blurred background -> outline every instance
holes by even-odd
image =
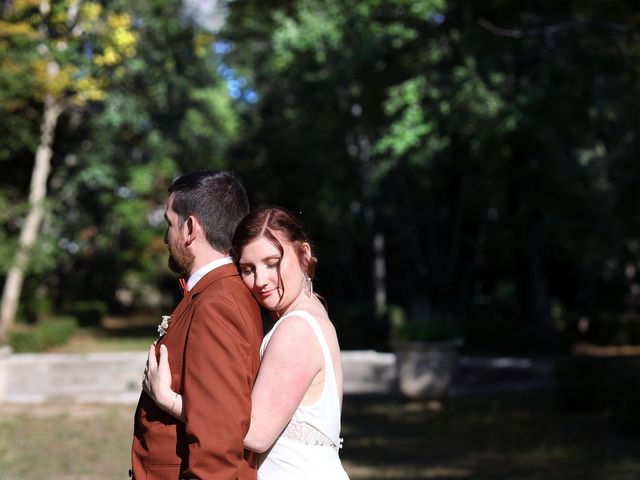
[[[374,0],[182,0],[0,0],[0,280],[3,286],[0,313],[0,341],[18,352],[75,352],[147,349],[162,315],[170,312],[179,294],[163,242],[166,189],[174,177],[194,169],[229,169],[244,182],[253,207],[275,204],[288,208],[305,222],[319,259],[314,289],[325,298],[344,350],[395,352],[401,342],[455,339],[462,355],[525,357],[552,361],[554,390],[543,392],[541,402],[497,399],[532,415],[532,427],[551,417],[560,426],[568,417],[557,412],[579,412],[585,422],[604,426],[597,438],[611,449],[558,453],[578,427],[571,422],[556,448],[531,463],[557,462],[561,473],[481,474],[481,463],[424,473],[380,477],[351,468],[353,478],[639,478],[640,464],[626,453],[638,448],[640,393],[640,187],[640,9],[634,1]],[[428,423],[444,405],[393,399],[390,407]],[[508,412],[503,403],[487,405],[466,399],[459,408]],[[415,451],[421,451],[429,434],[416,433]],[[442,417],[441,433],[460,429]],[[499,450],[521,435],[508,431]],[[607,461],[623,470],[597,470]],[[565,460],[582,468],[568,475]],[[533,404],[547,407],[535,417]]]

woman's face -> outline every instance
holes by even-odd
[[[290,243],[278,233],[273,232],[283,248],[282,255],[277,247],[264,237],[260,237],[245,245],[241,252],[239,264],[242,279],[258,302],[268,310],[286,310],[300,294],[304,286],[305,276],[301,267],[299,257],[294,244]],[[308,248],[308,244],[303,244],[303,248]]]

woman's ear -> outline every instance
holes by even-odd
[[[313,279],[315,274],[315,269],[317,261],[316,257],[312,256],[311,251],[311,245],[307,242],[302,242],[301,247],[302,252],[304,259],[304,263],[306,266],[306,274],[309,278]]]
[[[311,248],[309,243],[307,242],[302,242],[301,246],[302,252],[304,257],[307,262],[310,261],[311,257]]]

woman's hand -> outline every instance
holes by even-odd
[[[182,397],[171,389],[171,373],[168,358],[168,351],[165,345],[160,345],[160,360],[156,361],[155,347],[153,344],[149,350],[142,387],[145,392],[151,397],[158,406],[177,418],[182,420]]]

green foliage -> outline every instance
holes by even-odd
[[[136,37],[132,30],[132,19],[115,5],[110,9],[104,9],[99,3],[90,1],[84,3],[78,8],[72,8],[65,2],[47,2],[47,8],[35,8],[29,1],[19,1],[2,11],[2,31],[0,49],[0,61],[6,74],[1,77],[9,87],[7,99],[0,98],[0,106],[12,112],[25,107],[30,100],[43,101],[46,95],[68,108],[104,99],[104,90],[109,80],[122,74],[118,67],[125,58],[135,55]]]
[[[345,17],[343,17],[340,5],[334,1],[318,2],[304,0],[297,2],[295,16],[290,16],[281,11],[276,11],[273,16],[276,26],[273,36],[274,62],[274,70],[284,71],[294,65],[297,52],[309,52],[313,54],[313,58],[317,64],[325,64],[332,53],[340,48],[343,43],[343,33]]]
[[[69,314],[76,319],[80,327],[88,326],[100,326],[102,319],[108,314],[108,307],[104,302],[97,300],[85,300],[72,303],[68,309]]]
[[[420,297],[447,317],[470,319],[492,316],[534,342],[551,344],[558,339],[550,305],[557,304],[570,315],[636,308],[624,300],[623,264],[639,265],[640,258],[619,241],[638,237],[640,225],[631,209],[640,199],[628,180],[639,173],[633,158],[637,132],[630,112],[637,110],[637,12],[627,3],[608,9],[601,0],[576,5],[542,4],[526,8],[497,1],[479,4],[455,1],[360,1],[353,3],[301,0],[264,8],[257,2],[234,3],[225,34],[234,44],[227,61],[247,76],[261,99],[246,117],[248,133],[238,157],[255,159],[240,168],[257,203],[282,203],[304,211],[321,249],[335,265],[323,266],[330,280],[326,294],[346,313],[348,304],[372,299],[372,235],[384,234],[389,302],[408,306]],[[603,287],[599,281],[612,257],[617,266]],[[299,185],[313,179],[313,195]],[[600,298],[594,288],[618,293]],[[505,299],[499,285],[513,286]],[[264,177],[279,179],[265,186]]]
[[[10,267],[17,243],[17,239],[8,234],[6,229],[0,227],[0,273],[6,272]],[[16,207],[9,201],[9,192],[6,190],[0,190],[0,225],[6,225],[12,216],[12,211]]]
[[[638,11],[626,2],[541,3],[524,7],[499,1],[482,2],[390,0],[259,2],[252,0],[228,4],[230,13],[222,32],[204,32],[183,18],[179,3],[167,0],[119,1],[104,4],[95,22],[129,18],[120,37],[91,30],[90,42],[69,41],[63,49],[49,48],[50,57],[61,64],[76,59],[83,68],[70,77],[69,95],[76,97],[79,79],[105,102],[88,101],[60,119],[49,186],[52,202],[29,279],[44,284],[53,309],[60,310],[86,297],[103,302],[110,308],[168,308],[171,298],[162,235],[166,187],[180,172],[202,168],[230,168],[244,180],[253,205],[282,204],[301,216],[315,242],[320,260],[316,288],[326,297],[341,332],[350,332],[343,345],[362,345],[388,335],[387,319],[373,314],[373,238],[385,239],[386,291],[389,304],[409,306],[423,300],[444,318],[484,337],[537,339],[552,344],[558,320],[572,329],[578,323],[554,316],[551,305],[566,318],[599,318],[640,309],[637,285],[640,266],[640,234],[637,148],[638,74]],[[41,76],[26,74],[25,65],[38,64],[37,40],[27,35],[1,35],[0,51],[0,121],[0,215],[0,269],[5,270],[23,214],[41,107]],[[43,22],[50,32],[62,27],[66,3],[58,2],[55,17]],[[128,32],[135,37],[135,56],[126,55]],[[110,48],[120,54],[117,65],[106,66]],[[116,291],[134,299],[123,306]]]
[[[25,288],[30,289],[29,302],[21,302],[18,309],[17,316],[17,321],[32,325],[49,317],[54,313],[53,302],[50,293],[44,285],[35,283],[30,278],[26,283]]]
[[[78,324],[75,318],[71,317],[58,317],[45,320],[31,327],[21,327],[21,329],[10,332],[9,339],[9,343],[15,352],[43,352],[53,347],[65,344],[71,338],[78,328]]]
[[[392,339],[412,341],[427,341],[446,340],[459,338],[460,336],[451,319],[429,313],[425,311],[408,314],[401,307],[395,306],[389,307],[389,316]]]
[[[212,49],[215,36],[199,30],[181,15],[180,3],[167,0],[147,0],[140,2],[112,2],[101,7],[94,1],[81,5],[98,8],[84,13],[95,14],[116,30],[106,31],[102,40],[92,37],[83,42],[69,42],[65,51],[96,67],[96,74],[106,74],[108,82],[101,83],[102,103],[91,102],[62,116],[57,129],[48,192],[51,199],[38,244],[34,250],[26,281],[29,286],[43,285],[53,311],[66,311],[88,298],[101,302],[110,309],[159,307],[170,308],[174,290],[162,291],[162,283],[171,276],[166,266],[166,248],[162,241],[164,225],[163,217],[168,185],[179,174],[192,169],[229,167],[226,151],[240,132],[234,102],[228,95],[227,86],[217,73],[218,61]],[[6,137],[0,138],[0,157],[6,153],[7,161],[0,165],[9,174],[0,176],[0,201],[12,209],[0,209],[4,228],[0,228],[1,248],[9,253],[1,258],[9,258],[23,213],[12,205],[25,205],[32,153],[21,149],[35,149],[37,142],[25,134],[23,143],[4,144]],[[14,103],[36,93],[35,87],[1,69],[0,82],[12,82],[12,90],[0,91],[0,108],[4,99],[21,107],[25,115],[0,116],[0,127],[12,119],[37,117],[39,105],[31,114],[26,103]],[[22,298],[24,318],[34,319],[41,315],[29,311],[35,292],[25,287]],[[23,42],[21,55],[38,57],[35,43]],[[115,293],[121,289],[133,292],[133,301],[122,304]],[[134,57],[126,48],[131,34],[136,40]],[[0,45],[0,61],[15,52]],[[12,122],[23,134],[25,126]],[[29,126],[37,132],[37,120]],[[0,259],[0,272],[6,268]],[[118,64],[107,65],[115,58]]]

